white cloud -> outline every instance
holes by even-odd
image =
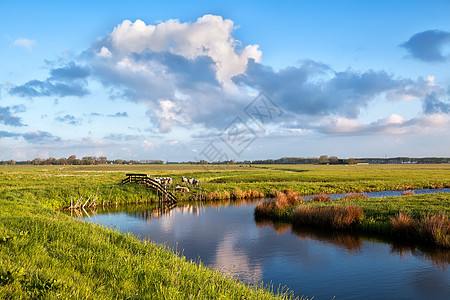
[[[36,44],[36,41],[34,40],[22,38],[21,38],[19,39],[18,39],[13,42],[13,46],[18,47],[22,47],[28,49],[26,50],[31,50],[33,46],[37,45]]]
[[[155,146],[154,144],[146,140],[144,140],[141,145],[141,147],[145,150],[153,150]]]
[[[258,49],[258,45],[248,45],[241,49],[237,49],[240,42],[234,39],[233,32],[235,28],[232,20],[228,19],[224,19],[220,16],[209,15],[205,15],[192,23],[182,23],[178,20],[171,19],[156,25],[146,25],[142,20],[136,20],[134,23],[126,19],[114,29],[110,36],[113,47],[122,55],[127,56],[133,53],[142,53],[146,51],[159,52],[169,51],[171,53],[183,56],[190,59],[194,59],[200,56],[210,56],[214,62],[217,72],[217,78],[225,84],[229,84],[232,77],[245,72],[248,59],[251,58],[258,62],[261,60],[262,52]]]
[[[355,119],[350,119],[339,117],[329,117],[325,118],[321,125],[316,127],[319,131],[330,134],[364,135],[380,134],[385,135],[421,134],[434,133],[447,131],[450,126],[450,115],[442,113],[437,113],[435,114],[425,115],[414,118],[408,120],[401,116],[396,114],[392,114],[388,117],[367,124],[361,123]]]
[[[97,56],[108,58],[112,57],[112,54],[107,47],[103,47],[99,50],[101,51],[97,53],[99,55]]]
[[[336,118],[332,118],[326,119],[324,127],[326,132],[333,133],[352,133],[360,131],[364,126],[364,125],[359,122],[355,119],[350,119],[342,117],[338,117]]]

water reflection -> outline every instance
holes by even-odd
[[[296,225],[292,225],[288,223],[279,222],[268,219],[257,217],[254,221],[259,228],[268,227],[273,228],[276,234],[284,233],[290,230],[291,234],[303,240],[314,240],[324,244],[332,245],[346,250],[350,253],[358,253],[362,251],[363,240],[370,240],[391,245],[390,254],[397,255],[401,258],[405,258],[410,255],[429,262],[437,266],[442,270],[446,270],[450,263],[450,251],[443,249],[430,248],[419,245],[408,243],[401,243],[385,238],[376,237],[373,235],[366,235],[361,236],[357,234],[347,232],[333,231],[320,228]]]

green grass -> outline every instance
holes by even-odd
[[[182,176],[198,178],[201,182],[199,189],[191,189],[195,192],[206,194],[217,191],[224,196],[231,195],[237,190],[245,191],[254,190],[269,195],[275,190],[281,191],[288,189],[295,191],[302,195],[325,193],[363,192],[390,190],[402,190],[420,188],[450,187],[450,165],[360,165],[353,166],[327,165],[273,165],[252,167],[233,165],[213,165],[209,166],[193,165],[102,165],[98,166],[0,166],[0,193],[6,193],[15,198],[19,198],[51,208],[69,207],[71,199],[86,199],[90,196],[97,196],[99,204],[109,204],[154,201],[156,197],[154,193],[142,187],[130,185],[119,185],[126,173],[145,173],[152,177],[162,177],[169,176],[174,179],[175,184],[180,183]]]
[[[450,193],[441,193],[439,194],[428,194],[380,198],[371,198],[337,201],[338,204],[347,205],[347,204],[360,206],[364,211],[366,218],[370,218],[380,222],[387,222],[399,212],[409,212],[413,217],[418,218],[428,213],[433,214],[444,213],[450,216]]]

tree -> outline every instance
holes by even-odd
[[[358,163],[356,159],[352,158],[349,158],[348,160],[348,164],[351,165],[357,164]]]
[[[54,165],[56,162],[56,158],[52,157],[51,157],[47,159],[43,162],[45,165]]]
[[[339,158],[335,156],[330,156],[329,159],[330,164],[338,164],[339,162]]]
[[[68,157],[67,160],[67,164],[71,165],[75,165],[79,163],[76,162],[78,161],[75,155],[72,155]]]
[[[41,165],[42,163],[42,159],[40,158],[35,158],[34,160],[33,158],[32,164],[35,165]]]
[[[318,164],[324,164],[329,162],[328,157],[327,155],[321,155],[319,158],[318,162],[320,163]]]
[[[67,163],[67,159],[65,158],[59,158],[61,159],[57,159],[55,162],[56,165],[66,165]]]
[[[96,157],[88,156],[82,158],[82,164],[85,165],[91,165],[95,164],[96,160]]]

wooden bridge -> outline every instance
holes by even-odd
[[[172,204],[176,203],[177,202],[177,198],[171,192],[166,189],[166,187],[159,182],[151,178],[146,174],[138,174],[130,173],[125,175],[127,176],[123,181],[122,179],[122,184],[131,183],[136,183],[145,185],[150,188],[154,190],[159,194],[160,192],[161,196],[161,200],[164,202],[168,202]]]

